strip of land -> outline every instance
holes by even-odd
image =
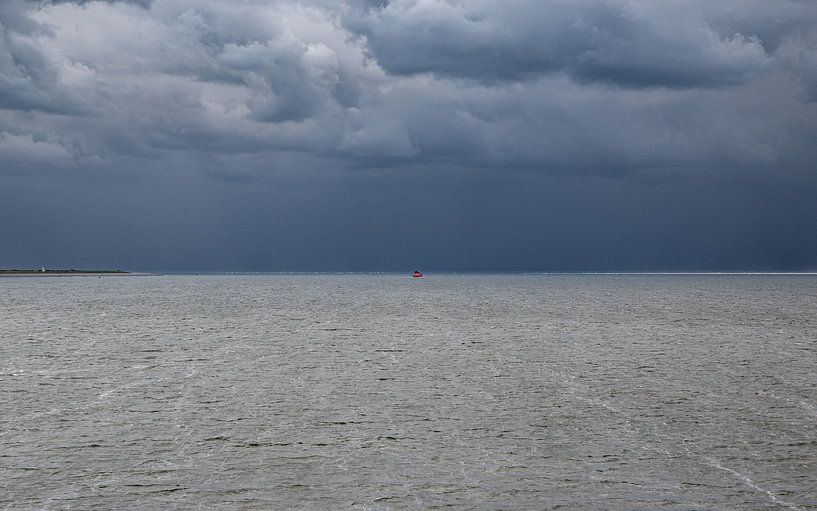
[[[121,270],[89,270],[67,269],[0,269],[0,277],[61,277],[82,276],[91,277],[96,276],[100,277],[105,276],[130,276],[145,275],[147,274],[129,272]]]

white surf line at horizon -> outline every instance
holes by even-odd
[[[817,276],[817,272],[522,272],[523,275],[562,275],[566,276],[575,275],[580,275],[584,276],[593,275],[603,276],[607,275],[612,276]]]

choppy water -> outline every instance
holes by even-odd
[[[0,279],[0,509],[540,509],[817,510],[817,278],[770,276],[429,276],[423,280],[381,275],[309,276],[172,276],[168,277]]]

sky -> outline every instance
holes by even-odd
[[[0,267],[117,268],[154,271],[534,271],[817,271],[817,2],[810,0],[301,0],[172,0],[88,1],[0,0]]]

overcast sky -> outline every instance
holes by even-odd
[[[817,2],[810,0],[279,0],[188,0],[56,1],[0,0],[0,267],[111,267],[141,270],[551,270],[817,270]]]

